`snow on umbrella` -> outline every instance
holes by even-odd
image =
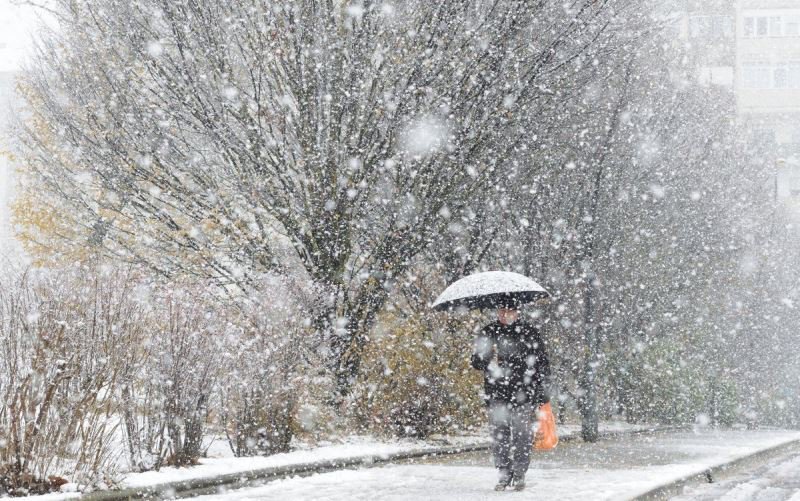
[[[501,271],[491,271],[470,275],[458,280],[446,288],[442,294],[432,303],[432,308],[440,311],[456,307],[465,307],[473,309],[484,308],[494,308],[506,306],[518,306],[522,304],[529,303],[541,298],[549,296],[548,292],[541,286],[530,278],[517,273]]]

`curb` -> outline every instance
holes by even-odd
[[[83,495],[79,499],[89,501],[118,501],[140,499],[171,499],[218,493],[221,487],[231,487],[242,488],[255,481],[267,481],[290,476],[326,472],[356,467],[368,467],[400,460],[441,456],[488,450],[490,446],[489,442],[469,445],[420,449],[386,455],[373,455],[303,463],[238,472],[218,476],[166,483],[143,487],[131,488],[113,491],[100,491]]]
[[[793,439],[774,446],[728,461],[688,474],[676,480],[668,482],[628,499],[632,501],[649,501],[666,500],[673,496],[680,495],[685,487],[702,483],[712,483],[717,480],[736,473],[753,466],[758,465],[771,458],[790,452],[800,451],[800,439]]]
[[[368,467],[400,461],[423,458],[431,458],[491,450],[490,441],[467,445],[436,447],[412,450],[385,455],[371,455],[303,463],[258,469],[203,478],[171,482],[147,486],[108,491],[98,491],[86,494],[77,499],[88,501],[112,501],[172,499],[219,493],[220,488],[243,488],[256,482],[263,482],[297,475],[302,476],[351,468]],[[684,427],[667,426],[661,427],[657,426],[649,428],[603,432],[599,434],[600,438],[612,438],[625,435],[633,435],[678,430]],[[562,444],[580,439],[580,433],[573,433],[559,438]]]

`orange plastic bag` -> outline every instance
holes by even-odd
[[[538,421],[538,425],[535,432],[534,446],[534,450],[550,450],[556,447],[558,443],[558,438],[556,430],[555,418],[549,402],[540,406],[537,412]]]

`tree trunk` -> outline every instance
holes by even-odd
[[[333,324],[329,326],[331,338],[330,348],[331,352],[330,363],[335,379],[335,393],[333,400],[335,404],[340,404],[351,391],[359,375],[362,355],[369,338],[369,330],[373,325],[378,314],[383,307],[388,297],[387,291],[379,280],[370,277],[362,286],[352,301],[342,301],[334,314],[339,316]]]
[[[580,381],[581,397],[579,402],[582,420],[581,434],[584,441],[589,442],[596,442],[599,436],[598,426],[599,422],[597,406],[596,371],[598,364],[597,332],[595,328],[593,299],[595,276],[590,271],[587,275],[587,281],[584,299],[584,327],[585,357]]]

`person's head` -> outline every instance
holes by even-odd
[[[519,315],[518,311],[516,309],[509,307],[502,307],[498,309],[498,319],[501,323],[505,325],[509,325],[515,322]]]

